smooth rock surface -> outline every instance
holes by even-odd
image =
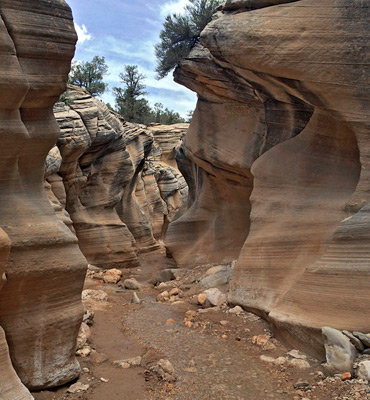
[[[356,376],[360,379],[364,379],[365,380],[370,381],[370,360],[366,360],[359,362],[358,365],[356,372]]]
[[[0,379],[0,399],[5,400],[11,400],[15,399],[24,400],[32,400],[33,398],[31,395],[21,382],[12,365],[6,340],[5,334],[2,328],[0,326],[0,372],[1,370]],[[0,292],[6,282],[5,268],[10,252],[10,240],[3,230],[0,229]]]
[[[353,364],[358,354],[355,347],[351,343],[349,338],[337,330],[329,327],[323,327],[322,332],[324,340],[324,344],[326,353],[326,368],[329,373],[340,373],[349,371],[352,372],[353,370]]]
[[[233,272],[229,302],[257,311],[274,324],[276,332],[294,347],[300,348],[323,360],[321,327],[328,325],[341,330],[370,332],[370,299],[368,291],[370,283],[369,254],[370,224],[369,159],[370,87],[369,78],[370,8],[367,2],[351,0],[245,1],[228,1],[202,33],[200,42],[175,71],[175,80],[198,93],[198,101],[188,133],[176,156],[181,170],[189,185],[189,202],[187,210],[170,224],[165,242],[172,255],[180,265],[238,260]],[[354,295],[361,300],[354,303]]]
[[[87,262],[77,245],[77,239],[67,226],[58,219],[44,191],[44,168],[47,155],[59,137],[59,129],[54,117],[52,107],[65,88],[77,37],[75,32],[70,7],[62,0],[1,0],[0,5],[0,129],[1,133],[0,164],[0,225],[11,241],[11,250],[6,269],[7,282],[0,294],[0,324],[5,332],[13,365],[22,382],[30,389],[42,389],[61,385],[76,378],[81,371],[75,356],[75,344],[82,318],[83,310],[80,297],[86,271]]]

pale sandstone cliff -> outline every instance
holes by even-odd
[[[320,0],[277,1],[229,0],[202,33],[201,42],[175,72],[175,79],[199,94],[198,104],[184,144],[177,156],[190,190],[188,211],[169,226],[166,242],[169,249],[179,264],[222,261],[238,258],[232,279],[230,300],[263,315],[275,324],[277,331],[297,346],[301,345],[317,355],[322,352],[320,328],[324,325],[366,332],[370,330],[369,315],[370,304],[369,199],[368,139],[370,118],[369,83],[369,37],[370,7],[366,1]]]
[[[48,191],[50,199],[59,217],[76,232],[81,250],[91,264],[104,267],[126,267],[138,265],[137,251],[150,251],[159,247],[157,240],[161,238],[168,222],[177,211],[185,200],[187,193],[186,183],[179,172],[166,163],[186,132],[187,124],[174,125],[168,127],[160,125],[149,129],[145,126],[126,122],[117,114],[111,111],[100,101],[92,97],[83,89],[73,86],[69,86],[63,101],[56,104],[54,112],[61,129],[61,135],[57,144],[61,156],[59,169],[57,150],[53,149],[49,154],[45,175],[51,186],[52,192]],[[155,142],[156,132],[162,139]],[[67,213],[59,210],[60,206],[64,207]],[[69,216],[73,223],[73,227],[69,225]]]
[[[56,216],[45,194],[43,180],[45,158],[59,136],[59,129],[54,118],[52,107],[64,89],[76,40],[70,8],[63,0],[1,0],[0,5],[0,129],[2,134],[0,152],[0,226],[10,239],[11,249],[6,268],[7,281],[0,293],[0,324],[5,332],[12,362],[21,380],[28,388],[37,389],[59,385],[78,377],[80,367],[74,356],[77,335],[82,317],[82,306],[80,297],[86,269],[86,261],[78,247],[76,238],[71,232]],[[8,362],[0,375],[0,394],[4,399],[28,398],[11,372]],[[4,340],[1,334],[1,366],[4,367]],[[13,383],[19,385],[15,392],[8,385]],[[4,378],[9,377],[6,383],[2,382]]]

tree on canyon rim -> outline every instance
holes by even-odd
[[[81,87],[85,89],[93,96],[98,96],[104,93],[108,86],[103,80],[104,75],[108,72],[108,67],[106,63],[104,57],[94,56],[91,61],[87,61],[79,62],[77,61],[72,63],[71,70],[70,75],[69,73],[68,83]]]
[[[210,21],[217,8],[223,2],[220,0],[189,0],[191,4],[186,5],[184,15],[173,14],[166,17],[160,36],[160,42],[155,47],[155,51],[158,63],[156,70],[158,79],[164,78],[174,68],[175,68],[182,59],[186,58],[190,51],[199,41],[201,32]]]
[[[163,110],[163,105],[159,103],[154,104],[154,109],[151,108],[148,101],[143,97],[147,94],[144,82],[145,76],[139,72],[137,65],[125,65],[124,72],[119,74],[123,87],[114,87],[113,90],[116,102],[116,110],[126,121],[131,122],[147,124],[154,122],[165,124],[172,124],[186,121],[177,113],[167,108]]]
[[[113,91],[116,101],[117,112],[127,121],[146,124],[151,122],[151,113],[152,111],[147,100],[143,96],[147,94],[145,90],[146,86],[143,82],[145,78],[144,74],[139,73],[137,65],[126,65],[124,68],[124,72],[119,74],[121,82],[124,85],[123,88],[114,86]]]

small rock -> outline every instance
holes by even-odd
[[[136,292],[137,291],[134,291],[132,296],[131,303],[136,304],[141,304],[141,301]]]
[[[172,302],[171,305],[179,305],[186,304],[185,301],[179,300]]]
[[[105,272],[103,279],[104,282],[107,283],[115,284],[119,282],[122,276],[122,271],[121,271],[117,269],[113,268],[114,269],[110,269]]]
[[[343,381],[351,379],[352,375],[350,372],[345,372],[341,374],[341,380]]]
[[[321,379],[324,379],[325,378],[325,374],[321,371],[315,371],[314,375],[315,375]]]
[[[180,290],[176,287],[177,288],[173,288],[169,293],[170,296],[175,296],[180,294]]]
[[[336,373],[351,372],[353,371],[353,362],[355,361],[357,354],[357,350],[350,341],[350,339],[341,332],[335,329],[328,327],[323,327],[322,332],[324,340],[324,344],[326,353],[326,360],[327,362],[324,366],[328,373],[332,374]]]
[[[170,318],[166,320],[166,324],[170,324],[175,323],[177,322],[172,318]]]
[[[176,381],[175,371],[171,363],[166,359],[160,359],[155,366],[154,366],[150,369],[157,374],[159,378],[163,380],[171,383]]]
[[[299,359],[303,359],[303,360],[307,359],[307,356],[301,353],[297,350],[292,350],[287,353],[287,355],[288,355],[294,358]]]
[[[286,363],[287,359],[284,357],[277,357],[279,358],[275,359],[274,363],[277,365],[282,365]]]
[[[83,369],[82,367],[82,371],[86,373],[89,373],[90,372],[89,368],[84,367]]]
[[[161,291],[168,290],[171,288],[177,287],[175,281],[170,281],[172,282],[163,282],[159,284],[159,285],[155,287],[156,289]]]
[[[106,379],[102,377],[101,376],[100,380],[105,383],[108,383],[109,381],[109,379]]]
[[[94,321],[94,317],[95,313],[92,311],[88,311],[90,310],[85,309],[83,318],[83,322],[87,324],[88,326],[92,326]]]
[[[228,266],[216,266],[208,269],[204,276],[200,279],[199,283],[200,287],[205,288],[211,288],[229,283],[231,279],[232,275],[232,269]]]
[[[204,305],[207,299],[207,294],[205,293],[200,293],[197,297],[197,301],[200,305]]]
[[[353,332],[353,335],[359,339],[363,344],[366,348],[370,348],[370,336],[369,334],[365,334],[360,332]]]
[[[185,320],[194,320],[196,318],[197,314],[197,312],[193,310],[188,310],[185,314]]]
[[[229,310],[228,312],[231,314],[239,315],[243,313],[244,312],[243,309],[239,306],[235,306],[235,307]]]
[[[307,361],[299,359],[293,359],[288,361],[289,365],[290,365],[296,368],[301,369],[309,369],[311,367],[309,363]]]
[[[297,382],[293,385],[294,389],[306,389],[310,387],[309,383],[305,381],[299,381]]]
[[[95,364],[99,364],[98,365],[102,364],[108,360],[108,356],[107,355],[103,353],[99,353],[95,351],[94,350],[91,354],[90,361]]]
[[[102,301],[106,301],[108,300],[108,296],[106,292],[102,290],[89,289],[85,289],[82,293],[82,300],[91,300]]]
[[[366,360],[359,362],[358,365],[356,372],[356,374],[357,378],[362,379],[366,381],[370,381],[370,360]]]
[[[113,364],[120,367],[121,368],[126,369],[131,367],[132,366],[140,366],[141,364],[141,360],[142,360],[141,356],[137,356],[137,357],[125,359],[123,360],[117,360],[113,362]]]
[[[270,336],[266,335],[259,335],[257,336],[253,336],[252,341],[252,343],[257,345],[260,346],[264,345],[266,343],[271,340]]]
[[[91,348],[87,346],[86,346],[81,349],[79,349],[76,351],[76,355],[81,356],[79,357],[85,358],[89,356],[91,352]]]
[[[364,350],[364,346],[360,339],[354,336],[351,332],[344,330],[341,332],[350,339],[351,343],[355,346],[357,350],[361,352]]]
[[[140,290],[142,286],[135,278],[131,278],[124,280],[123,284],[126,289],[133,290]]]
[[[212,289],[208,289],[203,293],[207,294],[206,303],[207,306],[207,303],[212,306],[216,306],[220,307],[222,304],[226,303],[226,295],[217,288],[210,288]]]
[[[260,358],[262,361],[270,363],[275,363],[275,358],[269,356],[261,355]]]
[[[192,321],[185,321],[184,323],[185,327],[192,328],[193,326],[194,325]]]
[[[67,392],[70,393],[86,392],[89,388],[90,386],[87,384],[83,384],[80,382],[76,382],[76,383],[72,385],[68,388]]]
[[[159,276],[159,280],[161,283],[170,281],[175,279],[175,277],[172,271],[174,271],[171,269],[165,269],[161,271]]]
[[[221,320],[220,323],[220,325],[225,326],[229,324],[229,321],[225,320]]]
[[[270,341],[262,345],[262,349],[265,351],[269,351],[274,350],[276,349],[276,345]]]
[[[82,323],[80,327],[80,329],[77,338],[76,350],[79,350],[83,348],[87,342],[87,335],[85,329],[86,324]]]
[[[169,300],[170,296],[169,297],[169,292],[167,291],[165,291],[163,292],[159,294],[158,293],[157,300],[159,302],[163,302]]]

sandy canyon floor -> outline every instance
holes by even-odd
[[[107,294],[107,299],[103,301],[89,297],[84,302],[85,308],[95,313],[88,345],[89,356],[79,358],[83,371],[75,386],[67,385],[56,390],[33,393],[36,400],[219,400],[263,400],[267,399],[316,400],[335,400],[370,399],[370,387],[368,383],[360,380],[343,380],[339,377],[324,378],[320,363],[296,351],[288,355],[291,350],[273,338],[267,323],[254,315],[246,312],[234,313],[229,306],[203,308],[194,300],[202,290],[196,282],[210,266],[203,266],[187,272],[182,277],[168,282],[168,290],[180,287],[180,293],[168,301],[160,302],[156,300],[160,291],[155,286],[161,270],[175,267],[174,263],[161,251],[140,255],[141,267],[123,271],[122,280],[133,277],[143,286],[137,292],[142,304],[132,304],[133,291],[124,289],[121,284],[105,284],[101,278],[101,273],[90,272],[85,283],[85,289],[102,290]],[[160,359],[169,360],[175,371],[172,377],[175,381],[161,379],[153,368]],[[114,360],[137,359],[127,368],[121,368]],[[227,284],[220,289],[227,292]]]

